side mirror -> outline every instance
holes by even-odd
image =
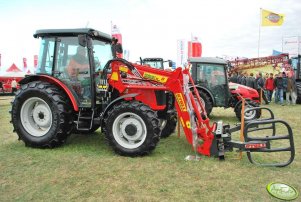
[[[168,62],[168,66],[171,67],[173,66],[173,63],[170,59]]]
[[[80,45],[84,47],[88,46],[87,45],[87,40],[85,35],[78,35],[78,41],[79,45]]]

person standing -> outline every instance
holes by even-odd
[[[251,72],[249,77],[247,77],[246,82],[246,86],[250,87],[251,88],[256,89],[255,80],[253,72],[252,74]]]
[[[237,77],[237,83],[240,84],[241,84],[241,80],[243,76],[242,72],[240,72]]]
[[[16,92],[17,90],[17,86],[18,84],[15,78],[14,78],[11,83],[12,93]]]
[[[296,82],[291,72],[289,72],[288,75],[287,81],[286,98],[286,102],[288,106],[290,104],[290,100],[289,98],[291,95],[291,99],[292,101],[291,102],[294,106],[296,103],[297,95],[296,90],[297,90],[296,86]]]
[[[263,99],[265,102],[265,104],[269,104],[269,102],[266,97],[264,93],[264,81],[262,77],[262,73],[260,71],[256,76],[255,83],[257,92],[259,93],[260,99],[261,100]]]
[[[282,73],[283,83],[283,99],[286,100],[286,96],[287,82],[287,77],[285,72]]]
[[[266,79],[265,86],[265,88],[267,92],[267,97],[269,102],[271,102],[272,98],[273,92],[275,88],[274,82],[273,73],[270,73],[270,77]]]
[[[264,77],[263,76],[264,84],[265,84],[267,79],[269,78],[269,73],[266,73]],[[268,93],[266,89],[264,87],[264,91],[265,95],[267,98],[268,100]]]
[[[231,75],[230,80],[230,82],[237,83],[238,83],[238,76],[237,72],[233,72]]]
[[[274,84],[276,88],[275,99],[275,103],[279,103],[277,102],[280,101],[280,104],[283,105],[284,105],[283,102],[283,88],[284,88],[282,75],[281,72],[278,76],[278,77],[275,78],[274,83]]]
[[[246,85],[246,81],[248,74],[245,72],[241,78],[241,80],[240,84],[245,85]]]

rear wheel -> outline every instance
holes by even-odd
[[[107,116],[105,119],[105,133],[106,137],[116,153],[126,156],[141,156],[149,154],[156,146],[160,138],[160,134],[159,121],[155,112],[145,105],[136,101],[132,102],[122,102],[117,104],[109,111]]]
[[[261,110],[259,109],[257,110],[253,110],[246,113],[245,114],[244,120],[248,121],[260,118],[261,114]],[[241,118],[242,102],[241,102],[237,105],[236,106],[234,110],[236,115],[236,116],[240,122]],[[259,104],[253,101],[245,101],[245,110],[250,108],[259,107]]]
[[[26,146],[43,148],[47,147],[51,148],[60,145],[65,142],[72,129],[71,111],[68,99],[63,92],[62,92],[55,86],[46,82],[36,81],[23,85],[16,95],[15,99],[12,104],[12,121],[14,128],[20,139],[24,141]]]
[[[205,109],[208,117],[211,113],[213,108],[213,103],[210,97],[205,91],[199,90],[199,94],[202,102],[203,102],[204,105],[205,103]]]

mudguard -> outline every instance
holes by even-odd
[[[26,84],[30,82],[39,80],[40,81],[45,81],[54,84],[64,91],[66,93],[70,100],[72,104],[74,111],[78,112],[79,111],[78,102],[71,91],[68,86],[58,79],[48,75],[34,75],[30,76],[27,76],[19,82],[21,85]]]
[[[210,96],[212,100],[213,104],[212,102],[213,106],[216,106],[216,102],[214,97],[212,93],[206,88],[202,86],[196,85],[196,88],[199,90],[203,90],[207,92]],[[192,88],[191,86],[190,89]]]
[[[131,93],[133,94],[128,94],[121,96],[110,102],[110,104],[106,107],[101,116],[102,121],[103,119],[105,116],[105,115],[109,110],[111,108],[117,103],[121,101],[122,100],[126,99],[127,98],[133,98],[137,96],[139,94],[137,93]]]

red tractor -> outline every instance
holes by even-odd
[[[84,29],[63,29],[37,30],[33,37],[42,39],[39,64],[37,74],[27,77],[20,82],[21,86],[12,104],[12,123],[15,131],[26,146],[44,148],[51,148],[63,144],[72,132],[91,132],[100,127],[106,138],[116,153],[127,156],[144,156],[154,150],[160,139],[162,130],[167,126],[162,123],[167,119],[170,108],[168,106],[172,103],[175,108],[187,140],[192,146],[197,155],[216,156],[224,160],[224,152],[237,148],[241,151],[247,151],[251,162],[256,163],[251,156],[252,152],[265,152],[286,151],[290,153],[290,158],[284,162],[265,164],[275,166],[286,166],[293,161],[295,153],[292,130],[286,122],[273,119],[271,111],[271,118],[259,121],[246,122],[244,131],[245,141],[241,142],[231,140],[231,132],[240,130],[241,124],[231,129],[229,125],[224,125],[221,121],[211,124],[197,90],[194,85],[188,69],[178,68],[174,71],[166,71],[132,63],[122,59],[112,59],[110,36],[96,30],[88,28]],[[273,131],[273,134],[262,137],[249,136],[250,132],[266,129],[260,126],[267,126],[268,131]],[[289,147],[279,148],[269,143],[278,139],[290,141]],[[275,129],[277,124],[287,126],[287,136],[277,136]],[[167,92],[172,93],[176,102],[171,102]]]
[[[242,99],[246,100],[245,104],[245,108],[250,108],[259,107],[260,102],[258,93],[256,90],[246,86],[234,83],[228,82],[228,78],[227,74],[228,64],[224,59],[209,57],[203,57],[199,58],[190,58],[189,61],[191,65],[191,74],[194,81],[202,99],[204,100],[207,113],[209,115],[214,107],[233,108],[237,118],[241,120]],[[244,115],[245,120],[251,120],[259,118],[261,115],[261,110],[253,110],[248,112]]]

